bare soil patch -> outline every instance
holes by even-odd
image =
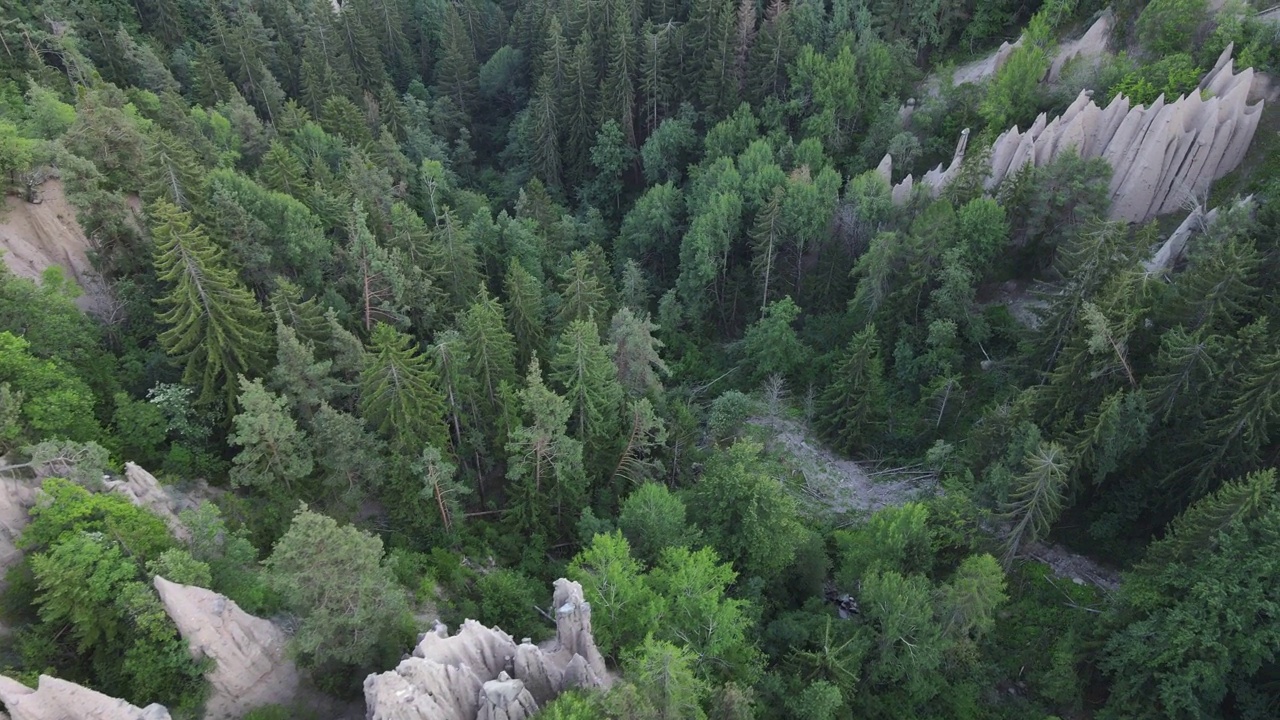
[[[68,278],[74,280],[85,292],[76,302],[82,310],[95,313],[105,312],[110,306],[108,291],[89,259],[91,244],[76,219],[76,211],[66,198],[61,180],[49,179],[39,187],[37,202],[29,202],[17,197],[5,196],[3,212],[0,216],[0,245],[5,263],[15,275],[39,282],[44,271],[51,266],[60,266]]]

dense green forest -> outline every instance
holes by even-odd
[[[979,156],[937,199],[922,191],[896,206],[875,164],[892,152],[894,181],[948,160],[964,127],[980,149],[1008,126],[1064,109],[1082,87],[1143,102],[1191,90],[1230,41],[1239,65],[1280,71],[1280,32],[1233,6],[1213,17],[1205,0],[1117,1],[1118,55],[1045,85],[1054,39],[1085,28],[1103,0],[294,0],[0,0],[0,182],[13,201],[36,201],[52,177],[73,204],[109,293],[105,312],[80,312],[77,285],[52,267],[38,284],[0,269],[0,452],[46,480],[3,596],[3,672],[26,681],[43,672],[195,718],[205,693],[201,674],[149,586],[151,575],[212,588],[260,616],[290,619],[295,656],[320,692],[355,697],[366,674],[391,668],[412,645],[420,612],[499,625],[515,636],[546,637],[552,626],[537,612],[554,577],[580,580],[593,607],[596,640],[620,679],[607,693],[567,693],[539,717],[689,720],[896,718],[1272,718],[1280,711],[1280,509],[1275,480],[1280,420],[1280,143],[1261,137],[1250,175],[1231,178],[1250,204],[1216,193],[1222,212],[1171,273],[1142,266],[1170,225],[1107,223],[1109,166],[1068,155],[983,192]],[[914,483],[919,496],[869,514],[830,504],[774,437],[784,423],[890,481]],[[95,487],[132,460],[181,490],[201,478],[220,492],[182,518],[192,539],[179,542],[157,517]],[[1052,541],[1126,572],[1118,588],[1058,578],[1031,550]],[[945,68],[1022,35],[1023,43],[989,81],[953,88]],[[829,599],[844,594],[860,609],[846,618]]]

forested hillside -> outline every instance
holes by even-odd
[[[1218,209],[1167,266],[1148,262],[1182,217],[1109,223],[1111,166],[1067,151],[985,188],[986,149],[1002,131],[1063,112],[1083,88],[1101,105],[1122,93],[1136,106],[1193,92],[1229,44],[1238,68],[1280,72],[1280,30],[1237,2],[1211,12],[1207,0],[982,0],[0,0],[0,180],[10,208],[66,195],[101,278],[89,313],[74,304],[82,288],[54,263],[37,283],[0,268],[0,480],[43,488],[19,537],[3,591],[0,671],[30,684],[42,672],[190,719],[201,716],[208,662],[193,661],[152,587],[152,577],[210,588],[284,627],[313,693],[359,699],[365,676],[392,668],[433,621],[472,618],[534,640],[551,636],[545,589],[560,575],[582,583],[612,687],[562,695],[536,716],[557,720],[833,720],[849,718],[1277,718],[1280,708],[1280,511],[1275,478],[1280,428],[1280,126],[1269,104],[1243,166],[1185,209]],[[156,514],[99,490],[130,461],[194,499],[177,537]],[[856,463],[863,481],[913,489],[856,503],[822,485],[828,450]],[[1115,15],[1109,51],[1050,69],[1061,39],[1080,36],[1104,10]],[[970,149],[951,184],[894,198],[893,183],[948,162],[964,129]],[[1118,586],[1045,566],[1050,546],[1126,572]],[[1020,38],[987,78],[955,86],[951,69]],[[278,706],[250,718],[307,717]]]

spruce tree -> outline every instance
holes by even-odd
[[[475,296],[480,284],[479,263],[474,245],[467,228],[460,223],[452,209],[445,208],[432,235],[433,276],[440,278],[447,300],[447,309],[457,312],[467,307]]]
[[[304,198],[309,190],[306,180],[306,170],[302,163],[289,147],[277,139],[273,140],[268,151],[263,157],[258,169],[258,181],[265,187],[298,198]]]
[[[500,385],[504,382],[514,385],[516,377],[515,362],[515,340],[505,327],[503,308],[497,299],[490,296],[483,288],[475,301],[459,318],[458,325],[468,351],[468,372],[478,385],[482,419],[489,423],[501,413]]]
[[[557,104],[550,79],[545,76],[538,81],[529,109],[529,138],[530,168],[536,177],[540,178],[549,188],[558,189],[562,186],[562,164],[559,139],[560,133]]]
[[[566,108],[562,115],[565,141],[562,150],[562,167],[566,178],[565,186],[574,186],[581,182],[587,172],[589,160],[589,150],[595,136],[597,92],[599,82],[596,70],[592,63],[589,48],[591,37],[590,32],[584,32],[574,49],[572,61],[569,70],[567,97],[564,102]]]
[[[1015,485],[1006,504],[1005,515],[1012,525],[1006,536],[1005,567],[1009,566],[1023,545],[1044,537],[1062,510],[1073,461],[1059,443],[1041,442],[1025,459],[1025,472],[1015,480]]]
[[[549,540],[564,532],[576,518],[578,511],[586,502],[586,481],[582,465],[582,444],[568,436],[566,429],[572,410],[568,402],[544,384],[536,356],[530,363],[525,386],[519,393],[521,423],[512,431],[507,444],[509,493],[511,499],[507,513],[516,530],[533,540]]]
[[[634,37],[629,22],[618,22],[615,31],[611,37],[608,69],[603,81],[600,107],[602,121],[614,120],[622,131],[625,146],[633,149],[638,147],[635,131],[635,89],[634,80],[637,62]]]
[[[1213,551],[1221,534],[1237,521],[1248,521],[1264,514],[1275,505],[1276,473],[1275,468],[1250,474],[1223,484],[1218,490],[1199,499],[1171,522],[1163,537],[1151,544],[1137,569],[1139,574],[1154,574],[1175,563],[1189,563],[1197,556]]]
[[[438,59],[435,66],[436,82],[444,95],[448,96],[463,113],[471,112],[477,91],[478,70],[476,52],[470,35],[453,3],[444,3],[443,25],[441,29]]]
[[[392,450],[404,457],[415,457],[425,444],[443,448],[448,447],[448,432],[444,423],[445,410],[444,401],[437,387],[439,378],[430,360],[419,353],[410,337],[380,322],[374,329],[361,378],[361,393],[360,404],[362,418],[390,442]]]
[[[546,314],[543,285],[513,258],[509,264],[504,283],[504,291],[506,296],[507,326],[516,343],[517,351],[517,363],[525,367],[534,354],[542,350],[545,340]]]
[[[563,327],[576,320],[590,320],[599,325],[607,321],[609,307],[604,287],[593,270],[590,257],[583,251],[576,251],[571,254],[570,264],[563,277],[563,285],[560,295],[560,308],[556,319],[558,324]]]
[[[751,266],[756,279],[761,299],[761,313],[769,305],[772,288],[777,281],[777,262],[781,246],[784,241],[782,217],[782,202],[785,191],[781,186],[775,187],[767,203],[757,215],[751,233],[752,255]]]
[[[207,404],[221,398],[229,412],[235,407],[238,375],[254,373],[259,367],[267,342],[265,317],[252,295],[223,263],[222,254],[198,225],[193,227],[190,215],[172,204],[161,201],[150,207],[152,236],[155,244],[154,259],[157,278],[170,287],[168,293],[157,301],[164,309],[156,314],[156,321],[166,328],[156,337],[161,346],[183,365],[183,382],[199,389],[198,402]]]
[[[551,376],[562,389],[571,410],[570,427],[574,436],[586,445],[593,459],[597,459],[618,434],[618,421],[623,393],[617,378],[617,370],[610,357],[611,348],[601,342],[595,322],[575,319],[560,335],[551,364]]]
[[[185,142],[166,130],[156,127],[150,134],[148,140],[145,186],[142,193],[142,198],[148,202],[164,201],[188,211],[199,201],[202,184],[199,165],[195,155]]]
[[[295,332],[300,339],[311,342],[318,346],[324,345],[329,341],[331,334],[325,311],[314,298],[302,299],[302,289],[285,278],[276,278],[275,287],[269,298],[269,306],[276,319]]]
[[[820,399],[821,410],[816,419],[818,428],[837,448],[846,453],[852,453],[870,448],[879,440],[888,416],[887,396],[877,331],[875,325],[868,325],[851,339],[843,354],[831,383],[823,392]]]

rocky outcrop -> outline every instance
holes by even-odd
[[[29,520],[29,510],[34,505],[39,485],[32,481],[12,478],[0,477],[0,591],[4,585],[4,572],[21,560],[22,554],[15,545]]]
[[[405,659],[392,671],[368,676],[364,684],[368,720],[524,720],[568,688],[605,686],[609,680],[603,658],[595,644],[591,630],[590,609],[579,584],[562,578],[556,581],[553,602],[557,628],[556,639],[538,648],[527,639],[517,645],[512,637],[498,628],[491,628],[467,619],[452,638],[441,624],[423,636],[412,656]]]
[[[40,675],[37,689],[32,689],[7,677],[0,676],[0,704],[4,705],[13,720],[171,720],[167,708],[154,703],[146,708],[139,708],[127,702],[61,679]]]
[[[468,619],[463,624],[456,635],[449,637],[443,625],[438,625],[434,631],[425,635],[414,650],[412,655],[446,665],[471,667],[476,672],[487,679],[492,679],[509,666],[515,654],[516,644],[512,637],[498,628],[490,628],[476,621]]]
[[[181,498],[167,489],[149,472],[132,462],[125,462],[124,480],[109,480],[104,483],[109,491],[123,495],[136,505],[151,511],[163,519],[173,535],[181,541],[186,542],[190,537],[189,532],[179,519],[178,513],[189,507],[194,507],[195,503]]]
[[[1183,221],[1165,241],[1151,258],[1143,263],[1147,273],[1158,274],[1167,273],[1173,270],[1185,253],[1190,240],[1197,236],[1211,232],[1215,223],[1219,217],[1221,207],[1208,210],[1197,204]],[[1242,198],[1231,207],[1225,209],[1228,213],[1239,211],[1251,213],[1253,204],[1253,195]]]
[[[250,615],[224,596],[203,588],[177,584],[157,576],[154,583],[165,609],[188,644],[194,658],[210,658],[214,664],[206,676],[211,687],[205,715],[206,720],[236,720],[253,708],[273,703],[287,705],[293,701],[298,691],[299,675],[296,666],[285,654],[287,638],[283,632],[270,621]]]
[[[1047,78],[1049,82],[1055,83],[1060,79],[1062,71],[1068,62],[1078,59],[1084,61],[1096,59],[1105,54],[1114,24],[1114,15],[1110,7],[1099,16],[1081,38],[1061,44],[1053,60]]]
[[[539,709],[537,704],[520,680],[511,678],[504,672],[496,679],[484,683],[480,697],[480,705],[476,720],[524,720],[534,715]]]
[[[1163,95],[1149,107],[1131,106],[1128,98],[1119,94],[1104,109],[1095,104],[1085,90],[1061,116],[1049,120],[1043,114],[1024,132],[1015,126],[998,137],[991,147],[987,189],[992,189],[1027,165],[1044,166],[1069,150],[1086,159],[1103,157],[1112,167],[1110,216],[1114,220],[1141,222],[1182,207],[1188,199],[1204,194],[1211,183],[1237,168],[1251,144],[1265,102],[1248,103],[1254,76],[1252,67],[1236,74],[1229,45],[1197,91],[1167,104]],[[940,166],[919,180],[935,195],[954,177],[955,158],[945,171]],[[917,182],[910,176],[892,190],[894,202],[905,202]]]

